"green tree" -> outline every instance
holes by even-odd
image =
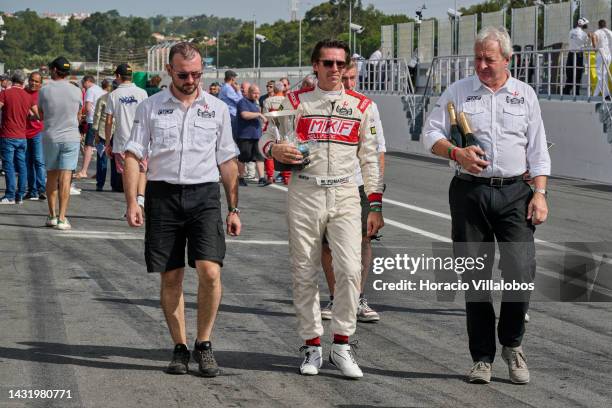
[[[122,23],[121,25],[120,19],[116,10],[111,10],[104,13],[97,12],[92,14],[89,18],[83,20],[82,25],[91,35],[83,39],[83,56],[87,61],[96,61],[98,45],[122,47],[124,46],[121,32],[125,30]]]
[[[133,47],[143,47],[150,44],[152,40],[151,35],[152,33],[149,25],[145,19],[139,17],[135,17],[130,19],[127,27],[127,37],[130,38],[133,43]]]
[[[47,63],[57,56],[65,52],[63,45],[63,35],[61,27],[56,21],[46,18],[41,18],[33,11],[28,9],[15,13],[14,17],[4,17],[5,23],[4,28],[7,32],[4,41],[0,41],[0,60],[5,63],[7,69],[30,67],[38,68],[42,62]]]
[[[78,59],[82,59],[85,54],[85,50],[84,45],[92,41],[90,32],[84,28],[81,21],[71,18],[63,31],[64,33],[64,37],[63,44],[68,58]]]

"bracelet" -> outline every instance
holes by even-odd
[[[457,161],[457,157],[456,156],[457,152],[457,148],[456,147],[452,147],[454,148],[450,151],[450,157],[453,161]]]
[[[372,201],[370,202],[369,211],[376,212],[381,212],[382,210],[382,201]]]
[[[452,159],[452,156],[451,155],[454,148],[454,146],[452,145],[448,147],[447,152],[447,156]]]

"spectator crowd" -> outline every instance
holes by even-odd
[[[5,177],[5,192],[0,198],[0,205],[19,205],[26,201],[47,201],[48,207],[47,226],[63,230],[72,228],[66,216],[71,195],[82,194],[73,181],[81,179],[96,179],[96,191],[104,191],[110,166],[110,189],[115,192],[123,192],[124,145],[129,137],[138,105],[148,97],[166,88],[159,75],[151,76],[144,90],[132,83],[132,68],[127,64],[119,64],[114,71],[114,78],[105,78],[99,84],[93,75],[84,75],[79,82],[70,78],[71,64],[65,57],[59,57],[49,63],[49,75],[46,79],[41,72],[35,71],[26,76],[23,70],[14,70],[10,76],[0,76],[0,144],[1,175]],[[264,187],[275,182],[289,184],[289,174],[279,173],[276,179],[273,161],[262,156],[258,148],[258,142],[267,124],[265,113],[276,110],[291,86],[287,77],[267,82],[265,94],[261,92],[258,85],[246,81],[239,82],[236,71],[229,70],[225,72],[223,85],[215,81],[209,85],[208,92],[227,104],[231,116],[232,134],[239,149],[239,185],[246,187],[252,182]],[[144,207],[144,188],[146,181],[146,160],[141,167],[138,196],[139,203]],[[301,87],[312,87],[315,83],[312,77],[307,77]]]

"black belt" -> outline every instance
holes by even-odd
[[[147,180],[147,185],[153,188],[164,188],[171,191],[192,190],[205,187],[220,184],[217,182],[208,182],[193,184],[177,184],[169,183],[165,181],[157,180]]]
[[[463,173],[457,173],[456,177],[463,180],[476,183],[490,185],[488,186],[499,187],[512,184],[523,179],[522,175],[511,177],[494,177],[490,178],[478,177],[471,175]]]

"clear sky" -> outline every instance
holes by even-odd
[[[225,17],[233,17],[251,21],[254,13],[258,22],[271,22],[281,19],[289,20],[291,0],[179,0],[175,1],[163,0],[105,0],[101,1],[67,0],[2,0],[0,4],[0,10],[11,12],[22,10],[29,8],[40,13],[47,12],[54,12],[58,13],[106,11],[112,9],[118,10],[120,14],[147,17],[159,14],[170,16],[187,16],[204,14]],[[458,8],[485,1],[461,0],[457,1],[453,0],[363,0],[364,4],[373,4],[379,9],[388,14],[406,14],[414,18],[416,9],[426,3],[427,9],[423,12],[424,17],[445,17],[447,8],[454,8],[456,2]],[[302,14],[313,6],[324,2],[316,0],[301,0],[300,7]]]

